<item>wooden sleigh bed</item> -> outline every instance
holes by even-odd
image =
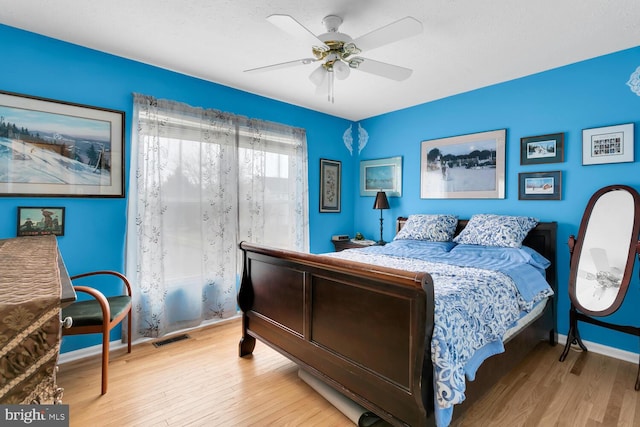
[[[275,249],[242,242],[240,247],[244,254],[244,266],[238,302],[243,313],[242,334],[238,350],[241,357],[251,354],[258,339],[294,361],[303,369],[393,425],[435,426],[433,374],[430,345],[434,324],[434,295],[432,278],[427,272],[415,273],[310,254]],[[479,368],[474,381],[467,382],[466,399],[462,404],[456,405],[453,416],[457,417],[511,369],[520,363],[535,346],[546,339],[552,346],[557,342],[556,321],[556,299],[554,295],[538,317],[505,342],[505,352],[489,358]],[[557,296],[556,273],[556,222],[538,224],[527,236],[523,243],[537,251],[552,262],[546,272],[547,281]],[[457,234],[466,226],[467,221],[459,220]],[[398,230],[407,218],[398,218]]]

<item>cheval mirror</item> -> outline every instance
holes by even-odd
[[[577,344],[583,351],[587,351],[578,331],[578,321],[584,322],[635,335],[640,337],[640,327],[616,325],[596,318],[610,315],[619,309],[626,295],[632,274],[636,254],[640,254],[640,243],[638,239],[640,231],[640,196],[635,189],[624,185],[611,185],[598,190],[590,199],[582,218],[577,239],[571,234],[568,242],[570,255],[569,294],[571,305],[569,315],[569,330],[565,347],[559,361],[564,361],[572,344]],[[640,390],[640,363],[636,380],[635,389]]]

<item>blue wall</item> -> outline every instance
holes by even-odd
[[[535,216],[541,221],[558,221],[559,330],[563,335],[567,333],[569,304],[567,287],[569,258],[566,244],[569,234],[577,234],[581,218],[588,200],[597,189],[612,184],[626,184],[640,190],[640,170],[638,162],[582,166],[582,129],[628,123],[635,123],[635,144],[636,160],[640,155],[640,97],[632,92],[626,83],[640,64],[640,47],[601,57],[376,117],[363,121],[362,125],[370,133],[370,141],[356,161],[397,156],[403,156],[403,197],[390,199],[391,210],[384,212],[385,240],[392,240],[394,220],[397,216],[415,213],[453,213],[464,219],[475,213],[498,213]],[[420,141],[507,128],[506,165],[506,198],[502,200],[437,200],[420,198]],[[565,132],[565,161],[561,163],[520,166],[520,137]],[[518,173],[562,170],[562,201],[518,201]],[[584,339],[634,352],[639,352],[638,338],[580,323],[580,330]],[[379,211],[372,211],[373,197],[359,197],[358,188],[353,186],[352,197],[357,200],[355,210],[356,229],[377,240],[379,233]],[[640,302],[637,266],[623,307],[609,319],[624,324],[640,326],[636,310]]]
[[[581,129],[633,122],[636,126],[635,149],[639,150],[640,97],[631,92],[626,84],[630,75],[640,64],[640,47],[372,118],[360,122],[370,135],[369,143],[360,155],[350,156],[342,141],[342,135],[351,122],[179,74],[8,27],[0,25],[4,64],[0,69],[0,90],[126,111],[126,169],[128,173],[129,145],[132,111],[132,93],[136,92],[304,128],[307,132],[309,159],[309,199],[311,252],[331,251],[330,234],[363,232],[369,239],[379,237],[379,211],[372,211],[373,197],[359,197],[359,161],[395,156],[403,156],[403,197],[390,199],[391,209],[385,212],[385,240],[392,240],[395,217],[415,213],[454,213],[463,218],[479,212],[533,215],[542,221],[558,221],[558,264],[560,289],[559,331],[566,334],[568,327],[568,255],[566,242],[569,235],[577,233],[582,213],[590,196],[599,188],[613,183],[628,184],[640,190],[640,176],[637,163],[581,166]],[[506,198],[502,200],[425,200],[419,198],[420,141],[502,128],[507,128]],[[26,198],[0,197],[0,238],[15,237],[17,206],[66,206],[66,235],[59,238],[60,249],[71,274],[102,268],[123,271],[126,218],[126,199],[74,198]],[[563,197],[561,201],[518,201],[517,173],[560,169],[563,173]],[[565,159],[563,163],[529,166],[520,166],[520,137],[565,132]],[[319,214],[318,209],[319,158],[343,161],[342,210],[340,214]],[[603,329],[580,325],[585,339],[638,353],[637,338]],[[639,285],[636,272],[623,308],[612,317],[620,323],[640,325],[633,308],[640,303]],[[86,337],[64,337],[63,352],[99,343]]]
[[[282,123],[306,129],[309,160],[309,193],[310,231],[312,252],[331,251],[330,234],[333,230],[349,233],[353,226],[353,199],[345,198],[342,202],[342,212],[338,214],[320,214],[318,210],[319,190],[319,161],[320,157],[348,162],[343,169],[348,180],[352,174],[347,151],[341,145],[343,131],[352,123],[345,120],[172,72],[9,27],[0,25],[0,39],[3,50],[3,65],[0,69],[0,90],[105,108],[126,111],[125,139],[126,179],[128,183],[133,92],[184,102],[190,105],[216,109],[255,118]],[[0,238],[16,237],[17,206],[66,206],[66,235],[58,238],[60,249],[70,275],[100,269],[124,270],[124,255],[127,199],[73,198],[30,198],[0,197]],[[64,337],[62,352],[100,343],[99,336]],[[114,338],[120,331],[114,331]]]

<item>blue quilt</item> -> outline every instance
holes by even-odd
[[[554,293],[544,278],[540,266],[528,262],[526,257],[513,256],[519,252],[511,252],[506,256],[501,250],[476,256],[468,251],[451,250],[455,244],[401,240],[386,245],[343,251],[324,255],[409,271],[427,271],[433,277],[435,304],[433,337],[431,343],[431,351],[434,370],[436,420],[439,427],[447,426],[451,422],[453,406],[465,400],[466,378],[474,379],[476,370],[486,358],[504,351],[502,336],[521,317],[522,313],[530,311],[536,303]]]

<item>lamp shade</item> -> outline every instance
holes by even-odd
[[[335,62],[333,66],[333,70],[337,79],[342,80],[346,79],[349,76],[350,72],[350,67],[342,61],[339,60]]]
[[[385,192],[381,191],[377,192],[373,207],[373,209],[389,209],[389,203]]]
[[[318,87],[322,86],[326,78],[327,72],[325,68],[321,65],[320,65],[310,74],[309,78],[312,82],[312,83]]]

